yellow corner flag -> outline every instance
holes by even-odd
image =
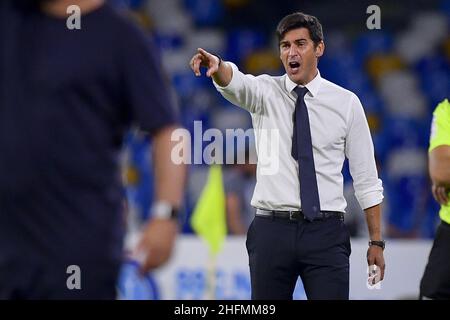
[[[225,195],[222,176],[222,170],[220,165],[212,165],[209,169],[208,179],[206,184],[202,191],[190,220],[193,230],[206,241],[212,254],[216,255],[221,249],[227,232],[226,223],[226,212]]]

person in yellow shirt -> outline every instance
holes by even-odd
[[[432,182],[432,192],[435,199],[440,203],[441,207],[439,214],[441,222],[437,230],[433,245],[425,271],[420,284],[420,299],[450,299],[450,191],[450,102],[446,99],[436,107],[433,116],[429,152],[429,171]]]

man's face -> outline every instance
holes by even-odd
[[[288,76],[294,83],[304,85],[311,81],[315,77],[316,73],[318,57],[322,56],[324,49],[324,44],[322,40],[316,47],[310,37],[308,29],[304,28],[299,28],[288,31],[280,42],[280,58]]]

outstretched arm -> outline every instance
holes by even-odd
[[[265,88],[264,82],[259,81],[258,78],[250,74],[244,74],[231,62],[222,61],[219,57],[206,51],[202,48],[198,48],[198,52],[190,59],[190,67],[196,76],[201,76],[201,67],[207,68],[206,75],[212,78],[216,89],[230,102],[235,105],[243,108],[252,113],[256,112],[261,106],[261,101]]]
[[[201,76],[201,72],[200,67],[204,67],[207,68],[206,76],[214,78],[213,79],[218,85],[222,87],[226,87],[231,81],[233,73],[231,66],[226,62],[220,60],[218,56],[212,54],[201,48],[198,48],[198,53],[194,55],[190,61],[190,66],[196,76]]]

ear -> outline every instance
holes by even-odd
[[[315,50],[315,54],[316,58],[318,58],[322,56],[324,52],[325,48],[325,45],[323,41],[322,41],[316,46]]]

